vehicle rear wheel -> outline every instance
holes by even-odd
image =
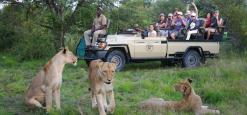
[[[201,57],[199,53],[197,51],[193,50],[189,50],[184,56],[183,61],[183,66],[186,67],[190,68],[200,66],[201,64]]]
[[[117,50],[114,50],[112,51],[107,55],[106,60],[108,62],[112,62],[116,63],[116,67],[117,65],[116,70],[118,71],[123,70],[124,67],[126,63],[126,59],[125,56],[121,51]]]

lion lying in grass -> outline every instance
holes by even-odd
[[[197,115],[205,114],[209,113],[214,114],[220,114],[220,112],[221,111],[217,110],[208,109],[207,106],[204,106],[203,107],[201,98],[195,93],[191,85],[192,81],[193,80],[187,79],[189,80],[183,80],[179,82],[179,83],[175,85],[175,89],[183,94],[183,99],[180,101],[164,101],[163,99],[159,98],[151,98],[147,100],[140,103],[141,108],[145,110],[152,110],[159,111],[166,110],[185,111],[191,111],[195,113]]]
[[[114,63],[104,62],[101,60],[95,60],[91,62],[89,66],[89,72],[90,88],[92,96],[92,107],[95,108],[97,104],[99,112],[100,115],[106,115],[106,113],[107,112],[109,113],[113,113],[115,108],[115,102],[113,88],[113,84],[116,66],[116,64]],[[107,103],[107,96],[108,98],[109,102],[109,106]],[[106,111],[105,113],[105,109]]]
[[[48,113],[49,112],[52,106],[52,99],[54,99],[57,109],[60,109],[60,90],[62,82],[62,75],[63,69],[66,63],[70,63],[76,65],[77,59],[77,57],[70,51],[66,48],[63,48],[50,60],[48,62],[40,72],[35,76],[30,85],[28,89],[25,97],[25,101],[28,107],[31,108],[38,107],[46,109]],[[42,106],[46,104],[46,107]]]

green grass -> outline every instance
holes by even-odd
[[[170,115],[177,114],[189,115],[193,113],[177,113],[173,112],[161,113],[153,113],[143,112],[138,109],[138,103],[151,97],[156,97],[163,98],[166,100],[179,100],[182,96],[177,92],[175,92],[173,85],[181,79],[192,78],[195,91],[202,97],[203,103],[211,108],[217,108],[225,115],[245,115],[247,112],[247,90],[246,85],[247,81],[246,77],[247,71],[247,53],[237,54],[233,49],[222,48],[226,50],[221,51],[220,58],[216,59],[208,60],[206,64],[200,67],[192,69],[187,69],[179,67],[173,67],[165,68],[161,66],[160,62],[152,62],[133,64],[127,65],[124,71],[117,73],[115,79],[115,88],[116,110],[114,115],[147,115],[151,114],[155,115],[166,114]],[[45,114],[45,111],[41,109],[28,110],[24,104],[24,95],[30,81],[46,62],[49,59],[27,61],[21,62],[16,61],[15,57],[10,55],[0,54],[0,58],[2,61],[0,63],[0,115],[6,115],[19,114],[24,115]],[[84,61],[80,61],[77,67],[70,65],[66,65],[63,76],[63,82],[61,92],[61,97],[62,111],[53,110],[50,114],[53,115],[65,115],[69,114],[74,115],[80,114],[80,111],[87,115],[93,115],[98,114],[97,109],[91,109],[90,96],[88,89],[89,86],[87,74],[87,67]]]

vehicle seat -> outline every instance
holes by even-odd
[[[179,32],[176,38],[176,40],[184,40],[186,38],[187,34],[187,32],[185,28],[182,28]]]
[[[205,23],[204,19],[199,19],[199,23],[200,23],[198,30],[199,31],[195,34],[192,34],[190,39],[191,39],[194,40],[192,39],[197,40],[203,40],[204,38],[205,29],[204,25]]]
[[[226,26],[227,20],[225,19],[223,19],[223,24],[224,25],[220,26],[217,27],[217,31],[216,32],[212,32],[210,36],[210,39],[215,40],[219,41],[217,40],[221,41],[223,38],[224,33],[225,29],[225,24]]]

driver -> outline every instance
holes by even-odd
[[[96,42],[99,35],[100,34],[106,34],[107,23],[107,19],[106,18],[102,13],[103,13],[103,9],[100,7],[98,7],[96,13],[97,14],[93,22],[92,28],[91,29],[84,32],[84,36],[87,47],[91,46],[95,47],[96,46]],[[92,36],[92,41],[91,43],[90,36]]]

